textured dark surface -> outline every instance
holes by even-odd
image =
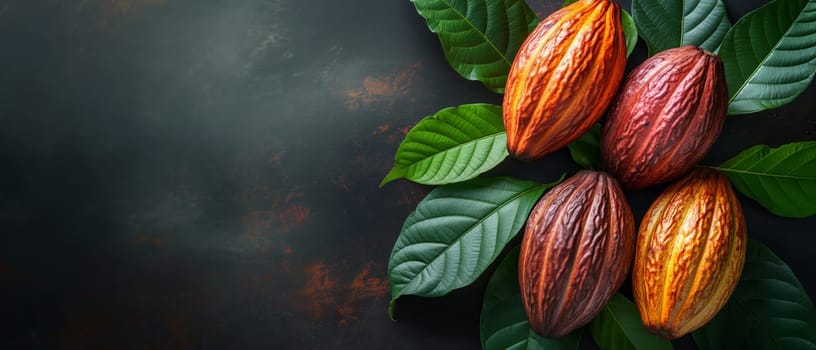
[[[478,319],[485,279],[440,299],[400,298],[396,324],[387,318],[387,259],[404,219],[430,188],[399,181],[377,190],[406,128],[443,107],[476,102],[501,103],[500,96],[457,76],[446,63],[438,42],[408,1],[177,0],[0,0],[0,163],[0,349],[354,349],[479,348]],[[751,145],[814,139],[816,91],[813,87],[786,108],[728,119],[721,137],[704,163],[717,164]],[[816,219],[778,219],[743,197],[750,236],[762,240],[792,266],[811,296],[816,296],[816,266],[811,262]],[[509,160],[493,172],[548,182],[577,169],[564,150],[531,164]],[[659,188],[628,194],[638,219]],[[727,1],[733,20],[762,2]],[[530,2],[540,17],[559,7],[561,1]],[[642,61],[645,51],[642,42],[632,59]]]

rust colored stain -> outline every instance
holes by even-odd
[[[134,238],[128,241],[130,244],[139,245],[144,244],[148,244],[153,247],[159,249],[165,247],[165,242],[163,239],[156,237],[151,237],[142,235]]]
[[[376,266],[374,262],[368,262],[365,266],[354,278],[350,286],[352,294],[352,299],[355,300],[362,298],[381,298],[386,296],[389,291],[389,285],[388,280],[374,276],[371,276],[371,270]]]
[[[354,308],[348,304],[343,304],[345,305],[340,305],[336,307],[336,312],[342,317],[338,323],[341,326],[346,326],[353,322],[359,319],[355,314]]]
[[[288,232],[301,225],[307,220],[311,213],[311,209],[300,203],[295,203],[303,196],[299,192],[283,194],[279,193],[269,193],[268,184],[260,190],[267,193],[266,198],[270,200],[269,209],[263,210],[254,210],[243,214],[240,220],[242,224],[250,226],[249,230],[244,235],[245,238],[256,238],[267,232],[272,232],[281,233]]]
[[[393,128],[388,124],[384,124],[376,127],[372,130],[371,135],[382,138],[386,141],[389,142],[402,141],[404,138],[413,126],[413,124],[408,125],[398,128]]]
[[[374,77],[368,76],[363,79],[362,87],[354,88],[345,90],[346,105],[349,110],[355,111],[363,108],[367,108],[376,103],[384,103],[391,106],[398,98],[410,97],[412,87],[418,71],[421,67],[421,63],[414,63],[392,74]]]
[[[384,124],[376,127],[371,133],[372,136],[375,136],[380,135],[386,132],[391,128],[389,124]]]
[[[287,255],[288,255],[292,254],[293,250],[291,247],[286,247],[283,249],[283,253]]]
[[[311,210],[309,208],[302,205],[293,205],[283,210],[279,215],[279,219],[281,223],[284,227],[288,227],[295,226],[303,224],[306,219],[309,215]]]
[[[330,317],[336,318],[339,325],[344,326],[358,320],[360,308],[373,299],[381,299],[386,298],[389,292],[389,283],[384,277],[375,276],[373,272],[378,266],[375,262],[367,262],[349,283],[340,283],[331,275],[336,274],[325,262],[319,262],[308,266],[303,270],[306,276],[305,286],[294,293],[293,305],[303,309],[315,319],[324,319]]]
[[[241,219],[242,223],[251,225],[250,230],[244,235],[248,238],[258,237],[263,233],[272,230],[279,233],[289,232],[294,228],[304,223],[309,216],[311,212],[310,208],[299,204],[295,204],[279,210],[260,210],[252,211],[244,215]]]
[[[296,295],[307,300],[305,307],[312,316],[317,319],[321,318],[336,306],[335,295],[336,292],[335,287],[336,283],[329,278],[329,266],[322,262],[307,266],[303,271],[306,276],[306,285],[301,289],[296,292]]]
[[[414,125],[412,124],[411,124],[398,129],[400,133],[404,136],[412,129]]]

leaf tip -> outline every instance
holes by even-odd
[[[388,183],[401,178],[404,177],[404,169],[394,166],[396,167],[392,168],[389,172],[383,179],[379,185],[379,188],[381,188]]]
[[[396,299],[394,298],[392,298],[389,303],[388,310],[388,314],[389,318],[392,322],[396,322],[396,320],[394,316],[395,303]]]

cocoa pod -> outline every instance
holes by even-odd
[[[540,335],[551,338],[560,338],[590,321],[597,316],[626,278],[634,256],[635,240],[634,217],[622,190],[616,180],[610,175],[599,171],[581,170],[575,175],[551,189],[537,203],[527,221],[521,247],[519,262],[519,280],[522,300],[531,328]]]
[[[740,277],[745,259],[746,245],[746,225],[739,201],[726,177],[712,169],[703,168],[695,170],[665,190],[654,202],[645,214],[638,233],[636,254],[633,272],[633,289],[635,302],[647,330],[666,339],[678,338],[704,325],[723,307],[733,291]]]
[[[619,5],[609,0],[580,0],[555,12],[540,22],[521,45],[515,57],[508,75],[503,103],[504,126],[507,132],[507,149],[514,157],[527,160],[536,159],[562,148],[589,130],[600,118],[612,100],[624,74],[626,63],[626,50]]]
[[[684,46],[663,51],[653,56],[634,69],[626,79],[610,109],[601,132],[601,155],[604,169],[617,177],[625,189],[639,189],[677,179],[686,173],[706,155],[721,131],[727,113],[728,97],[723,65],[718,56],[694,46]]]

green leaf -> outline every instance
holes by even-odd
[[[621,9],[621,15],[622,25],[624,32],[626,43],[627,53],[627,57],[631,54],[637,44],[638,34],[637,28],[634,20],[627,10]],[[567,6],[579,0],[565,0],[564,5],[562,6]]]
[[[742,17],[725,36],[718,52],[724,64],[727,83],[729,90],[729,115],[745,114],[778,107],[788,103],[805,90],[812,80],[816,71],[816,0],[775,0]]]
[[[770,148],[764,145],[753,146],[728,160],[718,167],[713,168],[727,175],[736,189],[745,195],[755,200],[775,215],[790,217],[806,217],[816,214],[816,141],[808,141],[787,144],[776,148]]]
[[[600,124],[595,124],[593,128],[578,139],[567,145],[568,149],[573,160],[579,165],[585,168],[592,169],[600,169],[601,160],[600,145],[600,136],[601,128]]]
[[[478,80],[491,90],[500,93],[504,91],[506,79],[516,52],[524,40],[537,23],[536,15],[523,0],[411,0],[419,13],[426,21],[431,31],[438,34],[447,60],[457,73],[468,80]]]
[[[687,45],[694,45],[713,52],[717,48],[730,27],[730,23],[727,17],[725,5],[721,0],[632,0],[633,17],[642,37],[646,41],[650,56],[664,50]]]
[[[582,328],[577,329],[562,339],[548,339],[535,334],[530,327],[522,303],[518,279],[518,259],[520,250],[517,246],[507,254],[491,277],[486,288],[480,320],[480,333],[482,344],[484,350],[524,349],[560,350],[577,349],[580,340]]]
[[[651,334],[645,329],[635,304],[620,294],[615,294],[603,310],[590,324],[590,330],[593,337],[601,349],[606,350],[656,350],[673,349],[671,342]]]
[[[493,168],[509,156],[506,147],[506,134],[503,124],[501,107],[487,104],[470,104],[441,110],[434,115],[425,118],[409,131],[395,154],[395,166],[383,180],[380,186],[397,179],[404,178],[423,184],[435,185],[465,181]]]
[[[725,307],[707,324],[693,333],[694,340],[702,350],[715,349],[719,350],[782,349],[816,349],[816,310],[808,295],[790,268],[763,243],[749,239],[747,249],[746,260],[740,281]]]
[[[630,14],[627,11],[623,10],[621,11],[622,21],[622,25],[624,32],[626,42],[627,58],[633,52],[636,46],[638,38],[638,33],[636,25],[634,20]]]
[[[431,191],[418,205],[415,211],[408,216],[391,254],[388,267],[393,303],[399,296],[409,294],[429,297],[440,296],[469,284],[476,280],[498,255],[507,243],[518,233],[536,202],[545,190],[556,183],[542,184],[505,177],[491,178],[478,178],[466,182],[442,186]]]

